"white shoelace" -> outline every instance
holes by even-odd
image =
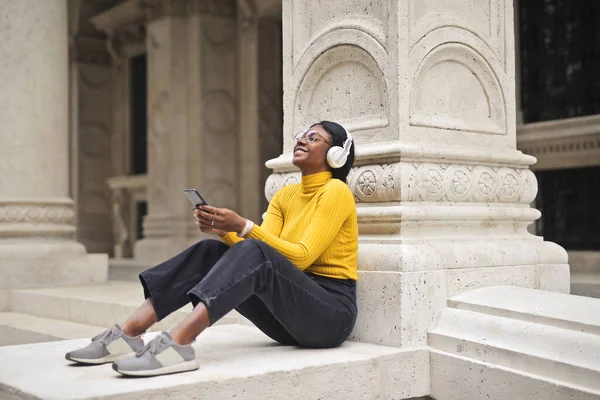
[[[160,335],[156,337],[148,343],[140,350],[136,352],[136,356],[138,356],[138,357],[142,355],[147,351],[149,351],[151,355],[155,355],[161,347],[161,345],[162,345],[166,343],[166,337],[162,334],[160,334]]]
[[[99,341],[104,344],[106,345],[112,341],[114,339],[120,335],[120,334],[119,330],[115,327],[113,327],[96,336],[92,338],[92,341]]]

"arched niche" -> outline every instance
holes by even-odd
[[[499,83],[491,67],[481,55],[471,47],[461,43],[445,43],[431,50],[423,59],[416,72],[410,98],[410,124],[413,126],[502,135],[506,134],[506,114],[503,94]]]
[[[294,129],[302,128],[322,119],[333,118],[347,126],[351,130],[364,130],[389,126],[389,115],[388,92],[384,74],[373,57],[364,49],[355,45],[345,44],[330,48],[319,55],[309,67],[299,85],[293,109],[293,121]]]

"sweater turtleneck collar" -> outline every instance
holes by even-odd
[[[302,176],[302,180],[301,185],[303,194],[310,194],[314,193],[325,184],[332,179],[332,173],[329,171],[325,171],[309,175]]]

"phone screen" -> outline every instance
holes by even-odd
[[[207,202],[200,195],[196,189],[184,189],[184,192],[190,201],[194,206],[195,207],[199,207],[203,205],[207,205]]]

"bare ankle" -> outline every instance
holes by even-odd
[[[121,327],[124,334],[130,337],[135,337],[143,333],[144,333],[144,331],[130,323],[126,322],[124,323],[123,323]]]
[[[174,342],[179,345],[187,345],[191,344],[194,340],[196,338],[190,336],[176,329],[170,332]]]

